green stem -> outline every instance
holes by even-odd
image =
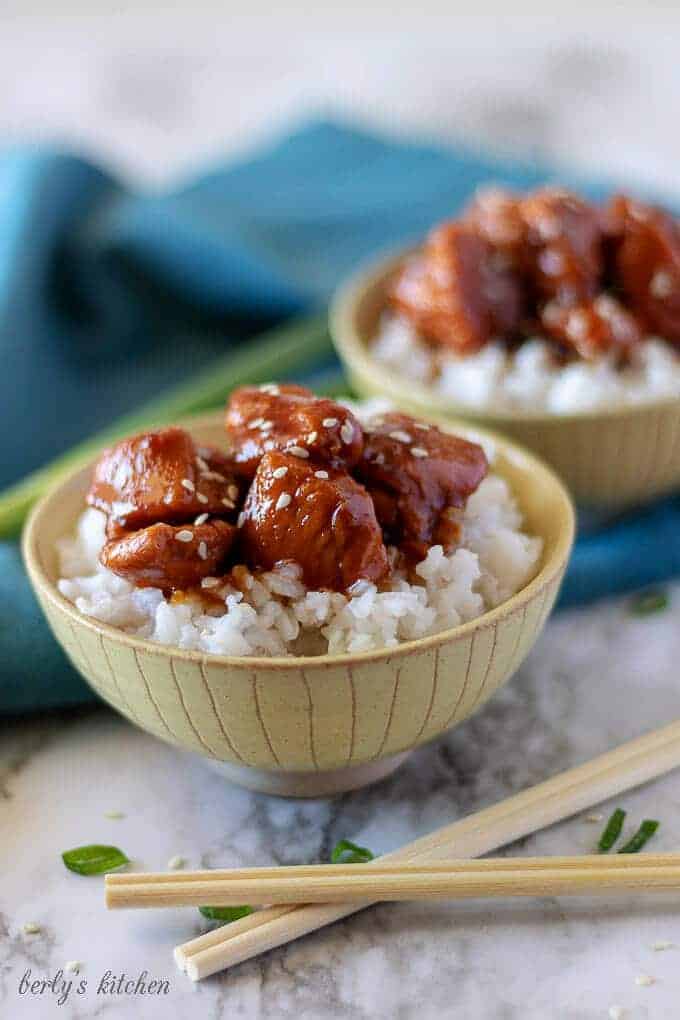
[[[598,852],[605,853],[611,849],[618,839],[620,835],[626,815],[626,812],[618,807],[611,815],[598,843]]]
[[[333,353],[325,317],[317,316],[267,333],[259,340],[245,344],[242,350],[231,352],[217,360],[184,383],[167,391],[132,413],[118,419],[103,430],[77,445],[4,491],[0,497],[0,538],[12,537],[19,532],[31,507],[44,492],[80,466],[85,466],[102,447],[126,435],[142,429],[169,424],[181,417],[221,406],[231,389],[246,382],[259,383],[288,376]]]

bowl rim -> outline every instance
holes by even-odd
[[[68,617],[71,623],[146,654],[177,658],[216,666],[275,672],[297,669],[326,670],[339,666],[354,667],[425,652],[453,639],[464,638],[474,631],[492,628],[504,617],[537,598],[565,569],[572,549],[575,532],[575,512],[572,500],[558,476],[537,457],[513,441],[465,421],[446,423],[445,428],[457,428],[493,442],[509,460],[521,458],[532,476],[538,475],[549,485],[560,503],[563,525],[553,548],[539,571],[525,586],[498,606],[463,624],[392,646],[362,652],[301,656],[232,656],[192,650],[155,642],[126,633],[118,628],[82,614],[72,602],[62,595],[47,574],[40,557],[37,542],[41,521],[64,490],[80,476],[91,472],[95,458],[64,476],[47,491],[33,508],[23,529],[21,544],[23,560],[32,586],[46,598],[58,612]],[[222,412],[182,417],[177,424],[190,430],[222,421]]]
[[[411,405],[428,406],[438,415],[482,422],[500,430],[512,424],[544,425],[558,425],[576,422],[589,422],[596,423],[605,419],[619,418],[624,419],[661,410],[680,411],[680,396],[666,396],[644,400],[639,403],[557,413],[538,409],[511,409],[492,411],[459,402],[438,393],[435,389],[416,380],[408,380],[390,367],[371,358],[367,342],[356,327],[356,308],[370,291],[383,283],[385,277],[395,272],[410,255],[419,250],[419,245],[411,245],[400,249],[389,251],[362,263],[333,293],[329,311],[329,324],[332,340],[341,361],[353,371],[360,371],[362,375],[374,375],[378,370],[386,383],[383,396],[406,399]]]

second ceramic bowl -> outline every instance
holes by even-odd
[[[454,402],[408,376],[407,365],[401,374],[373,360],[369,346],[377,332],[380,318],[385,309],[389,285],[407,255],[385,258],[361,271],[337,292],[331,311],[331,330],[334,343],[354,389],[361,396],[385,396],[410,413],[440,421],[463,419],[503,433],[544,458],[563,478],[578,503],[612,511],[643,503],[680,490],[680,399],[669,398],[629,407],[560,415],[537,412],[488,413]]]

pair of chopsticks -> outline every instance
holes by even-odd
[[[582,811],[680,766],[680,720],[627,743],[607,753],[479,812],[427,835],[369,865],[353,865],[352,880],[359,877],[357,869],[381,866],[386,863],[427,865],[454,857],[458,859],[478,857]],[[328,904],[287,905],[268,907],[188,941],[175,949],[175,960],[192,980],[198,980],[282,945],[369,906],[379,898],[373,891],[367,891],[365,900]],[[626,870],[633,861],[652,862],[651,854],[638,859],[626,857],[620,867]],[[117,885],[110,876],[106,885]],[[116,877],[128,880],[134,876],[121,875]],[[615,859],[597,858],[611,864]],[[581,866],[590,859],[578,858]],[[203,905],[216,905],[203,900]],[[526,859],[518,863],[526,867]]]
[[[268,867],[192,872],[181,875],[167,873],[106,876],[106,900],[108,908],[138,908],[191,906],[284,905],[306,903],[349,903],[365,901],[369,897],[383,901],[574,895],[579,894],[605,894],[612,891],[680,890],[680,853],[631,857],[592,856],[512,858],[491,858],[479,861],[457,859],[429,865],[381,864]]]

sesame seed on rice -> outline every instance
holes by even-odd
[[[226,479],[224,475],[218,472],[211,470],[202,472],[202,478],[207,480],[211,480],[221,482],[226,482]]]
[[[284,509],[289,506],[292,501],[292,496],[288,493],[282,493],[278,498],[275,507],[276,510],[280,510]]]
[[[412,437],[406,432],[402,430],[394,430],[389,433],[389,437],[397,441],[405,443],[409,443],[412,441]]]
[[[422,423],[414,423],[414,427],[419,430],[424,431],[428,431],[430,430],[430,426],[426,424]]]
[[[188,529],[183,529],[175,534],[176,540],[184,543],[188,543],[192,541],[194,537],[194,535],[192,531]]]
[[[260,391],[274,395],[279,395],[280,391],[279,386],[273,383],[266,383],[259,387]]]
[[[261,427],[264,420],[260,415],[260,417],[253,419],[249,422],[248,421],[247,427],[249,430],[253,430],[257,429]]]
[[[207,463],[201,456],[196,456],[196,463],[200,471],[204,472],[209,470],[209,467]]]
[[[333,417],[329,417],[324,419],[323,419],[322,423],[323,427],[328,428],[332,428],[338,424],[338,419]]]
[[[200,541],[198,545],[198,554],[201,559],[206,560],[208,556],[208,550],[207,545],[205,541]]]
[[[234,501],[228,498],[223,498],[221,501],[224,506],[228,509],[235,509],[236,505]]]
[[[274,469],[272,473],[274,478],[279,479],[283,477],[287,474],[288,470],[288,466],[281,466]]]
[[[195,485],[193,481],[187,478],[183,478],[181,481],[181,484],[187,491],[192,493],[195,492]]]
[[[209,515],[206,511],[197,516],[194,521],[194,526],[199,526],[203,524],[208,520]]]
[[[227,494],[228,498],[232,500],[236,500],[239,494],[239,490],[238,486],[234,484],[230,484],[227,489]]]
[[[274,424],[272,420],[262,420],[260,427],[261,431],[267,431],[273,428]]]
[[[196,496],[198,502],[205,505],[209,502],[208,498],[205,494],[198,492],[197,491]]]
[[[318,470],[314,472],[317,479],[328,480],[329,476],[328,472],[324,470]]]
[[[421,447],[412,446],[410,449],[411,454],[415,457],[420,458],[427,458],[429,455],[428,451]]]
[[[237,528],[241,528],[245,522],[246,518],[246,515],[245,511],[241,511],[238,517],[237,522]]]
[[[318,436],[318,432],[316,431],[312,431],[307,435],[306,440],[307,442],[311,444],[315,442]]]
[[[301,459],[309,459],[309,452],[303,448],[298,446],[292,446],[286,450],[287,453]]]
[[[219,579],[215,577],[209,576],[201,579],[201,587],[208,589],[213,588],[219,585]]]

